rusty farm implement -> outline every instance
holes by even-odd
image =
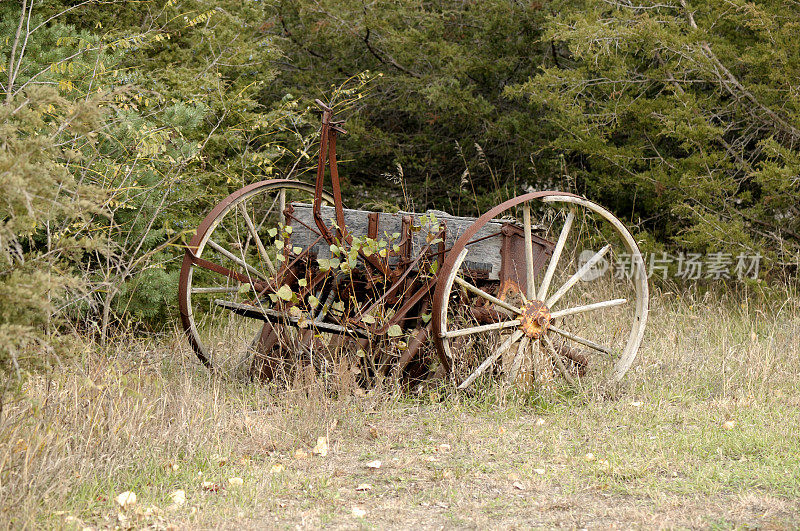
[[[336,155],[336,136],[344,131],[330,108],[319,102],[322,109],[321,139],[315,185],[287,179],[266,180],[248,185],[225,198],[203,220],[185,252],[179,283],[179,300],[182,323],[192,347],[203,364],[219,374],[286,381],[311,374],[346,376],[361,386],[388,376],[409,382],[445,377],[461,389],[499,375],[515,383],[549,385],[579,385],[591,381],[619,381],[630,368],[641,342],[648,312],[648,289],[644,263],[634,238],[621,222],[606,209],[582,197],[560,191],[539,191],[513,197],[477,218],[456,217],[440,212],[370,212],[343,207]],[[330,175],[330,194],[325,187],[326,167]]]

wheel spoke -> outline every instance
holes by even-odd
[[[526,296],[528,300],[533,300],[536,296],[534,281],[534,273],[532,232],[530,206],[528,201],[523,204],[524,243],[525,247],[526,275],[527,285]]]
[[[249,272],[264,280],[268,280],[267,276],[238,257],[212,240],[210,238],[207,243],[215,250],[221,254],[239,265]]]
[[[463,389],[467,387],[490,366],[499,358],[517,341],[523,336],[523,331],[516,331],[507,339],[471,374],[458,386],[458,389]]]
[[[522,310],[505,302],[498,298],[493,296],[470,283],[464,280],[460,277],[456,277],[454,281],[469,291],[501,307],[517,314],[521,314]]]
[[[251,236],[255,242],[260,255],[261,255],[262,259],[267,265],[272,275],[276,275],[276,269],[268,255],[262,241],[258,235],[256,228],[246,209],[246,205],[240,204],[239,209],[243,216]]]
[[[594,255],[573,275],[550,297],[547,300],[545,304],[549,307],[551,307],[566,294],[569,289],[576,283],[598,262],[605,256],[612,246],[609,244],[604,247]]]
[[[282,188],[279,192],[279,217],[283,222],[287,221],[283,218],[284,212],[286,208],[286,190]]]
[[[571,209],[565,221],[555,247],[551,258],[541,284],[538,295],[538,300],[544,300],[545,298],[557,266],[575,217],[575,210]]]
[[[446,332],[443,337],[449,338],[460,337],[462,336],[485,332],[495,331],[519,326],[521,320],[512,320],[503,322],[495,323]]]
[[[212,287],[191,287],[191,294],[212,293],[235,292],[239,292],[239,287],[225,286],[216,286]]]
[[[611,350],[599,344],[551,325],[547,329],[575,342],[591,348],[600,352],[610,355],[612,354]]]
[[[587,305],[564,309],[551,313],[551,317],[552,319],[585,312],[621,305],[627,303],[627,299],[616,299],[604,301]]]
[[[508,380],[511,384],[515,382],[518,374],[526,355],[526,352],[530,344],[530,338],[526,336],[522,338],[522,339],[517,349],[517,351],[514,357],[511,369],[508,375]]]
[[[280,195],[272,199],[272,201],[269,207],[263,215],[262,218],[257,227],[257,230],[259,230],[263,227],[264,223],[270,216],[273,212],[273,210],[277,204],[279,204]],[[286,193],[282,189],[281,192]]]
[[[271,204],[269,208],[263,215],[261,219],[256,227],[256,232],[260,231],[269,217],[279,199],[279,196],[273,199]],[[248,235],[246,246],[248,245],[251,238],[249,230]]]
[[[564,364],[559,353],[558,353],[549,337],[545,335],[543,338],[547,349],[555,364],[563,376],[567,381],[571,385],[575,385],[576,381],[569,372],[567,368]]]

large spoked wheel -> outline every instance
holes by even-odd
[[[179,283],[179,305],[183,327],[198,358],[214,372],[225,376],[240,377],[252,375],[253,371],[267,371],[271,377],[284,361],[295,356],[303,343],[313,349],[309,332],[299,330],[291,324],[274,323],[258,318],[259,310],[275,305],[269,296],[281,285],[280,273],[288,255],[285,246],[291,239],[287,235],[287,207],[295,203],[312,204],[314,196],[314,186],[284,178],[254,183],[233,193],[215,207],[204,219],[190,243],[183,261]],[[271,363],[254,369],[254,361],[259,355]],[[323,204],[333,203],[333,197],[323,193]]]
[[[439,357],[458,387],[462,389],[499,374],[515,384],[554,388],[563,384],[584,387],[619,382],[632,365],[642,340],[648,309],[648,285],[644,263],[636,242],[620,220],[599,205],[578,196],[561,192],[535,192],[509,200],[483,215],[459,238],[449,253],[441,270],[434,297],[433,332]],[[509,223],[518,236],[517,243],[504,247],[504,268],[515,281],[494,280],[470,276],[464,264],[479,257],[470,256],[471,245],[487,238],[476,236],[489,221],[499,218]],[[541,239],[549,240],[551,252],[542,253]],[[499,231],[493,238],[504,238]]]

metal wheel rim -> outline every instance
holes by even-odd
[[[232,193],[214,207],[199,225],[195,235],[190,242],[187,251],[184,256],[179,279],[179,308],[181,316],[182,325],[193,350],[200,360],[207,368],[214,370],[211,359],[206,347],[203,343],[193,317],[191,294],[191,289],[194,266],[189,251],[193,252],[197,257],[201,257],[207,243],[216,226],[224,219],[227,214],[239,204],[260,193],[283,188],[303,191],[313,195],[316,187],[302,182],[289,179],[275,179],[254,183]],[[323,192],[322,197],[326,203],[333,204],[333,198],[330,194]]]
[[[598,215],[611,224],[624,243],[631,256],[634,272],[631,278],[636,295],[635,310],[625,347],[615,364],[608,383],[615,383],[620,381],[631,367],[642,341],[648,313],[649,292],[644,262],[637,244],[628,230],[616,217],[603,207],[577,195],[561,192],[534,192],[509,200],[494,208],[476,220],[467,232],[460,237],[451,249],[441,270],[434,297],[433,329],[435,342],[440,361],[450,373],[450,360],[454,359],[447,333],[447,317],[451,291],[461,264],[465,258],[466,246],[478,230],[488,222],[503,212],[522,204],[537,200],[546,203],[562,203],[580,206]]]

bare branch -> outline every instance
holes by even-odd
[[[382,58],[377,49],[372,46],[369,41],[371,30],[367,27],[366,33],[363,39],[364,42],[371,54],[379,60],[383,64],[389,64],[402,72],[415,78],[420,78],[421,76],[407,69],[398,63],[390,56],[384,52],[380,51],[387,59]]]
[[[14,72],[14,65],[16,52],[25,17],[27,5],[27,0],[22,0],[22,9],[19,23],[12,46],[9,60],[8,73],[8,81],[6,93],[6,102],[10,103],[12,95],[13,82],[15,77]]]
[[[735,98],[740,101],[740,94],[753,105],[762,111],[770,120],[772,124],[791,136],[793,140],[800,139],[800,130],[791,125],[787,120],[758,100],[753,93],[746,89],[741,83],[719,59],[713,52],[707,42],[703,41],[700,45],[705,57],[709,59],[719,70],[717,74],[723,87]],[[690,11],[687,0],[680,0],[681,5],[685,11],[689,24],[693,29],[697,30],[698,28],[692,12]]]

